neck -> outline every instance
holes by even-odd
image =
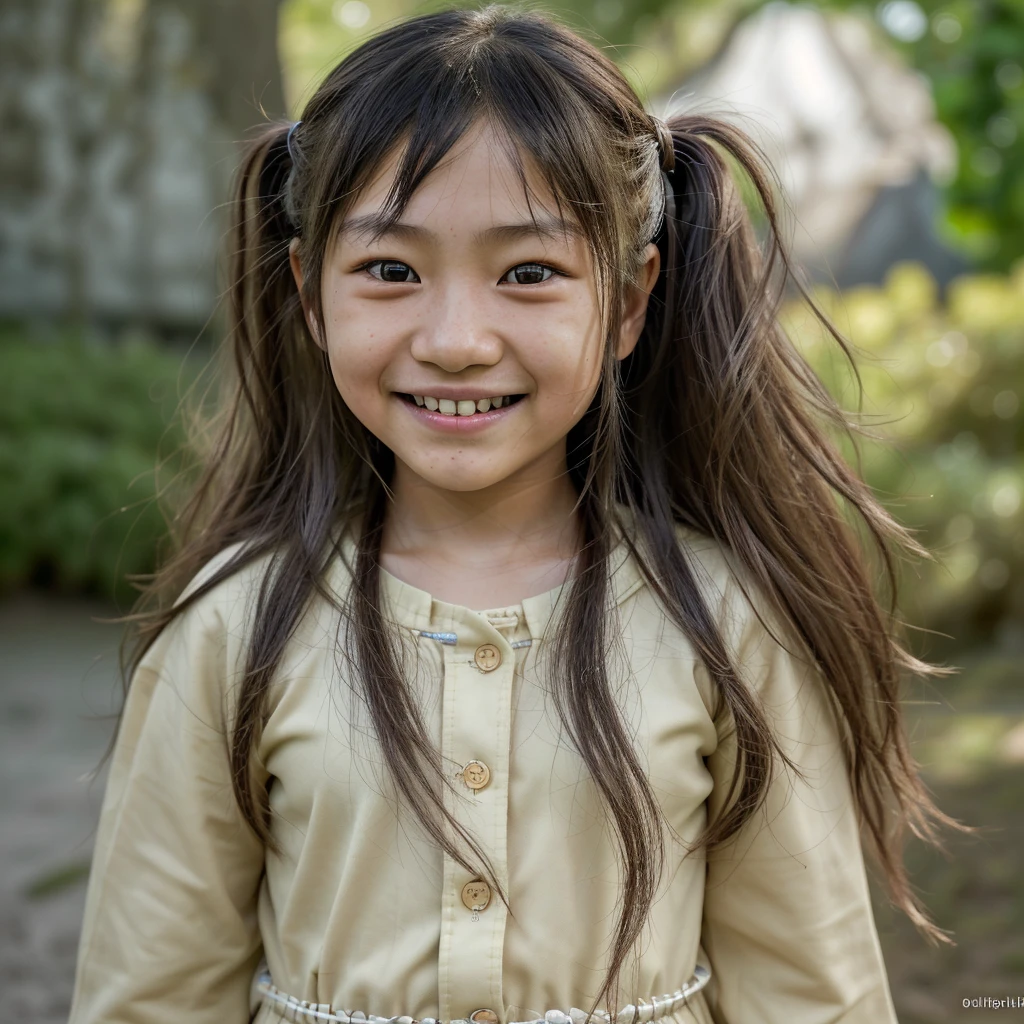
[[[546,563],[571,560],[580,544],[578,516],[572,511],[578,497],[567,472],[529,478],[506,479],[483,489],[468,491],[441,490],[397,464],[391,488],[394,497],[387,513],[381,552],[394,558],[411,559],[428,566],[445,566],[449,571],[500,572],[515,563]]]

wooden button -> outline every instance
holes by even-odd
[[[471,760],[464,767],[462,772],[463,780],[468,787],[473,790],[479,790],[484,788],[488,785],[490,778],[490,771],[487,765],[480,761],[476,760]]]
[[[492,671],[500,665],[502,659],[500,650],[493,644],[487,643],[479,646],[476,650],[474,658],[476,665],[482,670],[486,672]]]
[[[469,1019],[477,1024],[499,1024],[499,1019],[497,1014],[491,1009],[487,1008],[483,1008],[475,1011],[470,1015]]]
[[[481,880],[475,880],[467,883],[462,887],[461,897],[466,908],[472,911],[480,911],[486,909],[491,899],[491,891],[489,885]]]

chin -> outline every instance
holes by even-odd
[[[436,465],[420,469],[413,463],[406,463],[407,468],[424,483],[439,491],[448,491],[458,493],[469,493],[484,490],[507,479],[510,474],[495,474],[491,472],[466,470],[440,474]],[[397,454],[395,459],[401,459]]]

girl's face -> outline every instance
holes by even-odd
[[[584,238],[573,233],[564,238],[554,221],[554,199],[538,179],[529,181],[541,203],[533,205],[542,233],[534,227],[517,176],[487,125],[476,125],[417,189],[395,229],[371,243],[366,227],[380,210],[396,169],[396,158],[388,162],[348,211],[333,249],[326,254],[321,284],[326,348],[336,385],[349,410],[396,455],[396,493],[403,481],[450,491],[477,491],[517,479],[524,484],[558,480],[566,471],[566,435],[586,411],[598,387],[603,345],[595,272]],[[647,298],[658,272],[658,249],[651,244],[641,281],[628,302],[617,354],[620,359],[631,351],[642,329]],[[301,289],[301,271],[294,245],[291,263]]]

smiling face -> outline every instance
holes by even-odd
[[[543,230],[535,228],[519,179],[490,127],[480,123],[469,130],[417,189],[394,230],[371,241],[373,220],[383,206],[397,166],[396,153],[348,209],[334,246],[326,253],[321,283],[325,346],[338,390],[352,413],[395,454],[395,493],[411,485],[455,492],[480,491],[500,485],[505,499],[521,485],[565,484],[567,434],[585,413],[599,385],[604,345],[594,264],[584,237],[556,221],[554,199],[528,166],[534,213]],[[657,274],[657,248],[651,245],[645,277],[627,309],[617,356],[626,356],[639,337],[647,295]],[[464,416],[480,399],[511,399],[506,407]],[[293,267],[301,286],[301,270],[293,249]]]

